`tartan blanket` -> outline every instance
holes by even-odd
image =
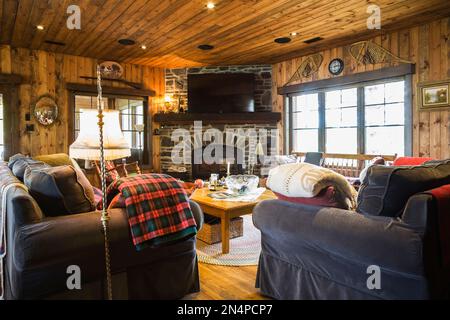
[[[196,223],[191,210],[186,192],[175,178],[164,174],[143,174],[139,175],[120,178],[109,185],[107,192],[108,203],[116,195],[120,192],[124,198],[133,242],[137,250],[139,251],[147,247],[153,247],[162,245],[189,237],[197,233]]]

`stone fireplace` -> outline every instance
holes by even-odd
[[[194,131],[194,121],[202,120],[202,130],[201,135],[203,136],[207,130],[214,128],[222,132],[242,130],[244,131],[253,130],[258,133],[260,130],[274,133],[281,118],[280,114],[271,112],[272,67],[268,65],[244,65],[242,66],[213,66],[179,69],[166,69],[166,94],[175,95],[183,105],[188,105],[187,96],[187,80],[189,74],[218,73],[251,73],[255,75],[255,88],[254,95],[255,113],[227,114],[212,113],[208,114],[176,113],[170,114],[156,114],[154,121],[160,124],[159,132],[160,166],[161,172],[188,180],[199,178],[207,178],[212,172],[224,175],[227,169],[227,160],[220,164],[193,164],[193,149],[200,147],[203,151],[205,143],[193,145],[193,141],[196,139]],[[248,139],[238,147],[234,141],[227,141],[223,140],[224,149],[232,150],[235,155],[240,154],[244,159],[244,165],[231,164],[231,173],[243,173],[248,171],[250,162],[255,160],[255,153],[250,148],[250,144]],[[172,140],[172,133],[179,128],[189,132],[191,143],[190,150],[185,157],[183,164],[174,164],[172,160],[172,153],[178,142]],[[263,145],[266,155],[276,154],[277,148],[274,142],[269,139]]]

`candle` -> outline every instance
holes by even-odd
[[[227,162],[227,176],[231,175],[230,174],[230,167],[231,163],[229,162]]]

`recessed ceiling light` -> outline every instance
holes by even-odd
[[[146,50],[147,49],[146,45],[141,45],[141,49]]]
[[[208,2],[206,6],[208,9],[212,9],[215,8],[215,4],[211,2]]]
[[[198,48],[199,49],[207,51],[205,50],[211,50],[215,47],[214,46],[207,44],[201,44],[203,45],[199,45]]]
[[[119,44],[127,46],[134,45],[135,43],[135,41],[131,39],[122,39],[118,40]]]
[[[290,35],[293,36],[297,36],[298,33],[296,32],[291,32]]]
[[[279,37],[281,38],[277,38],[273,41],[280,44],[282,44],[289,43],[291,40],[291,38],[287,37]]]
[[[321,37],[316,37],[303,41],[304,43],[308,44],[323,40],[323,38]]]
[[[44,26],[42,25],[38,25],[35,27],[39,30],[44,30]]]
[[[65,46],[66,44],[62,42],[51,40],[44,40],[45,43],[48,44],[52,45]]]

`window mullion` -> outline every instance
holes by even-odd
[[[325,122],[325,92],[319,92],[318,95],[318,104],[319,120],[318,139],[319,137],[318,146],[319,152],[325,152],[326,139],[325,128],[326,123]]]
[[[364,105],[365,101],[364,96],[364,87],[358,87],[357,90],[357,151],[360,155],[365,153],[365,112]]]
[[[292,127],[293,119],[293,106],[294,100],[292,97],[288,97],[285,101],[288,107],[287,117],[286,121],[287,125],[287,130],[285,131],[286,135],[286,141],[285,146],[286,148],[285,153],[290,154],[293,150],[293,125]]]

